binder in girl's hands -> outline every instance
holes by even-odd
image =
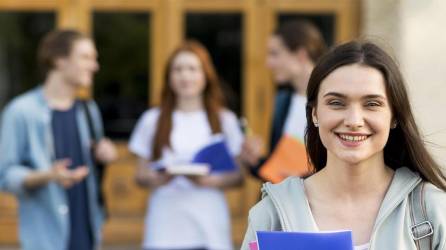
[[[210,173],[215,173],[233,171],[237,170],[237,165],[232,157],[222,135],[217,135],[213,136],[208,144],[195,153],[191,162],[185,163],[168,164],[161,162],[152,162],[151,167],[159,171],[165,171],[170,174],[177,175],[189,175],[202,176],[207,175]]]
[[[258,250],[330,250],[353,250],[352,233],[351,231],[342,231],[320,232],[293,232],[257,231],[257,238]]]
[[[193,164],[209,164],[211,173],[226,172],[233,171],[237,170],[237,165],[234,159],[231,155],[222,135],[215,135],[209,144],[197,152],[194,157],[192,161]]]

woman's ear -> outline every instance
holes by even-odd
[[[397,127],[398,123],[396,119],[394,118],[393,117],[390,128],[393,129],[395,129]]]
[[[298,61],[302,63],[304,62],[311,61],[309,56],[307,50],[303,48],[301,48],[297,49],[297,50],[293,52]]]
[[[312,110],[312,121],[315,127],[318,127],[319,125],[318,119],[317,116],[316,107],[313,107]]]

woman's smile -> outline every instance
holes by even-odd
[[[338,137],[341,144],[347,147],[357,147],[363,144],[371,135],[367,134],[355,133],[342,133],[334,132],[334,134]]]

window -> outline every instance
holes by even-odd
[[[235,13],[225,14],[205,13],[188,13],[186,16],[186,37],[189,39],[194,39],[203,43],[210,53],[221,81],[222,87],[226,97],[228,107],[240,116],[241,110],[242,86],[242,74],[243,70],[242,65],[242,15]]]
[[[37,13],[19,12],[0,12],[0,48],[0,111],[7,102],[15,96],[20,94],[39,84],[44,80],[39,71],[37,64],[37,48],[40,41],[43,36],[54,28],[55,24],[55,17],[54,13],[45,13],[41,12]]]
[[[93,20],[94,24],[94,36],[99,56],[100,69],[95,78],[94,91],[94,95],[102,113],[104,121],[104,127],[106,135],[115,139],[127,139],[141,114],[147,109],[149,101],[149,49],[150,19],[149,15],[145,13],[95,12]]]

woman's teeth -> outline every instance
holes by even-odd
[[[347,135],[343,134],[339,134],[339,137],[343,140],[353,142],[357,142],[366,140],[369,137],[365,135],[357,136]]]

